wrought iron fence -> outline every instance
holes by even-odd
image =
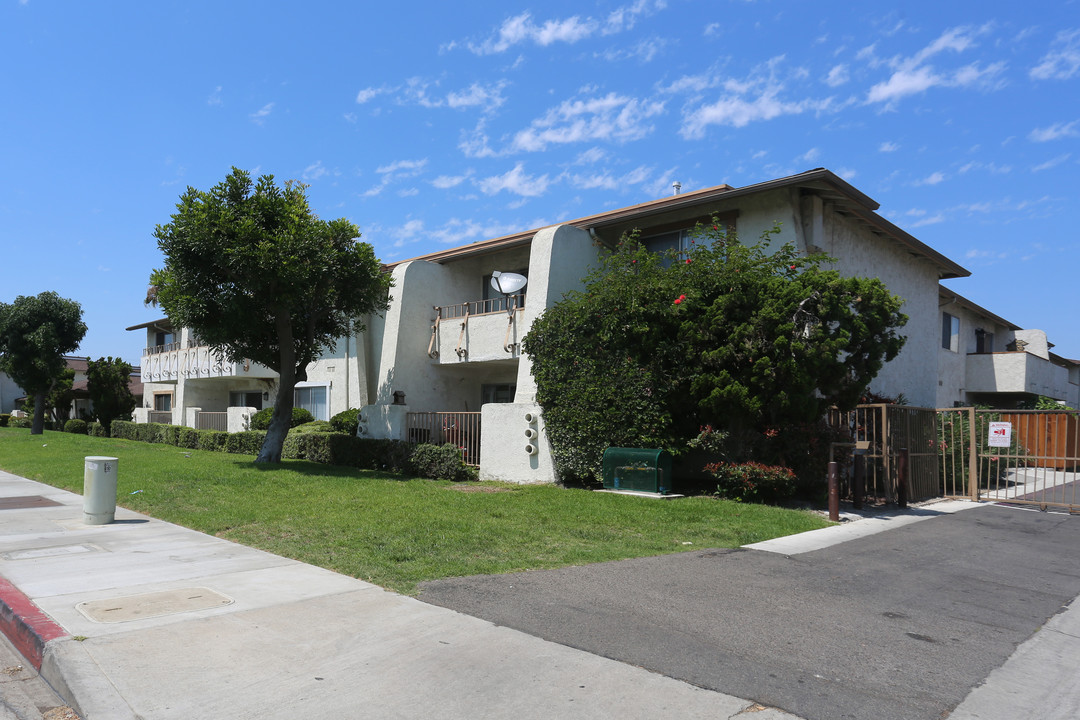
[[[451,305],[440,306],[440,319],[446,319],[508,311],[523,308],[525,303],[525,293],[520,293],[511,296],[494,298],[484,300],[472,301]]]
[[[480,412],[408,412],[406,420],[407,440],[414,443],[452,444],[460,449],[463,462],[467,465],[478,467],[480,462]]]
[[[871,502],[896,502],[899,472],[899,459],[902,449],[908,452],[907,471],[908,500],[928,499],[939,495],[937,433],[937,411],[933,409],[889,404],[868,404],[859,406],[848,412],[832,411],[829,416],[830,425],[847,433],[855,445],[856,452],[862,453],[865,459],[865,499]],[[851,496],[850,475],[845,476],[847,496]]]
[[[228,428],[227,422],[228,412],[200,412],[196,414],[196,429],[205,430],[212,430],[225,432]]]

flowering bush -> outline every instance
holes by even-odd
[[[711,463],[705,467],[705,471],[714,477],[718,482],[716,494],[721,497],[744,502],[772,503],[789,499],[796,491],[796,477],[790,468],[779,466],[769,466],[754,462],[746,463]]]

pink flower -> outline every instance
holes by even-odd
[[[793,264],[789,266],[789,269],[793,270],[796,269],[796,266]]]
[[[689,258],[685,260],[686,264],[691,264],[691,258],[690,260]]]
[[[682,301],[686,299],[686,298],[685,294],[681,294],[678,298],[674,300],[674,304],[678,305],[682,303]]]

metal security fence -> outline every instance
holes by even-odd
[[[849,412],[832,411],[829,417],[830,424],[850,437],[855,449],[865,459],[865,473],[864,500],[870,502],[896,502],[901,467],[900,456],[906,453],[906,499],[920,500],[939,496],[937,433],[937,413],[935,409],[886,404],[859,405]],[[846,496],[852,498],[850,472],[845,476]]]
[[[164,424],[172,424],[172,411],[148,411],[148,422]]]
[[[1071,512],[1080,511],[1080,416],[1070,411],[989,410],[969,408],[942,411],[940,445],[944,494],[948,496],[1035,506],[1045,509],[1052,507],[1067,509]]]
[[[196,414],[196,429],[205,430],[212,430],[225,432],[228,429],[227,412],[200,412]]]
[[[480,412],[408,412],[406,420],[407,441],[418,443],[444,444],[451,443],[460,449],[463,462],[467,465],[478,467],[480,462]]]

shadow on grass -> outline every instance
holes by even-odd
[[[346,477],[372,479],[404,481],[414,479],[406,475],[382,470],[369,470],[345,466],[324,464],[306,460],[286,460],[276,463],[263,462],[257,463],[254,459],[238,458],[231,463],[239,469],[243,468],[270,473],[285,470],[308,476],[333,477]]]

